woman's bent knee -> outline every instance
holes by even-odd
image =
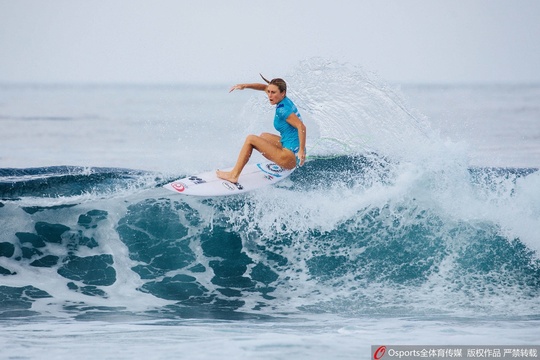
[[[246,142],[252,143],[261,137],[258,136],[253,134],[251,134],[246,137]]]

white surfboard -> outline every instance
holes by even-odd
[[[294,170],[287,170],[272,162],[264,162],[255,164],[249,164],[245,166],[241,174],[237,183],[232,183],[228,181],[217,178],[215,171],[208,172],[179,179],[163,186],[165,188],[179,194],[187,195],[208,197],[219,196],[226,196],[244,193],[269,185],[277,183],[288,177]],[[232,168],[223,170],[229,172]]]

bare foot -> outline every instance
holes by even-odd
[[[221,179],[226,180],[232,183],[237,183],[238,181],[238,177],[233,176],[232,172],[227,172],[219,170],[216,171],[216,176]]]

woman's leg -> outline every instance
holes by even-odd
[[[261,138],[265,139],[270,142],[274,144],[278,147],[282,147],[281,142],[281,137],[277,135],[270,133],[261,133],[260,136]]]
[[[241,172],[249,160],[254,148],[260,152],[264,157],[287,169],[293,169],[296,165],[296,158],[293,152],[282,147],[279,141],[279,136],[267,133],[263,133],[261,136],[251,135],[247,137],[241,150],[235,166],[230,172],[227,172],[218,170],[216,173],[219,178],[235,183],[237,182]]]

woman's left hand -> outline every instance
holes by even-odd
[[[245,84],[237,84],[230,88],[229,93],[234,91],[235,90],[243,90],[247,87],[246,86]]]

